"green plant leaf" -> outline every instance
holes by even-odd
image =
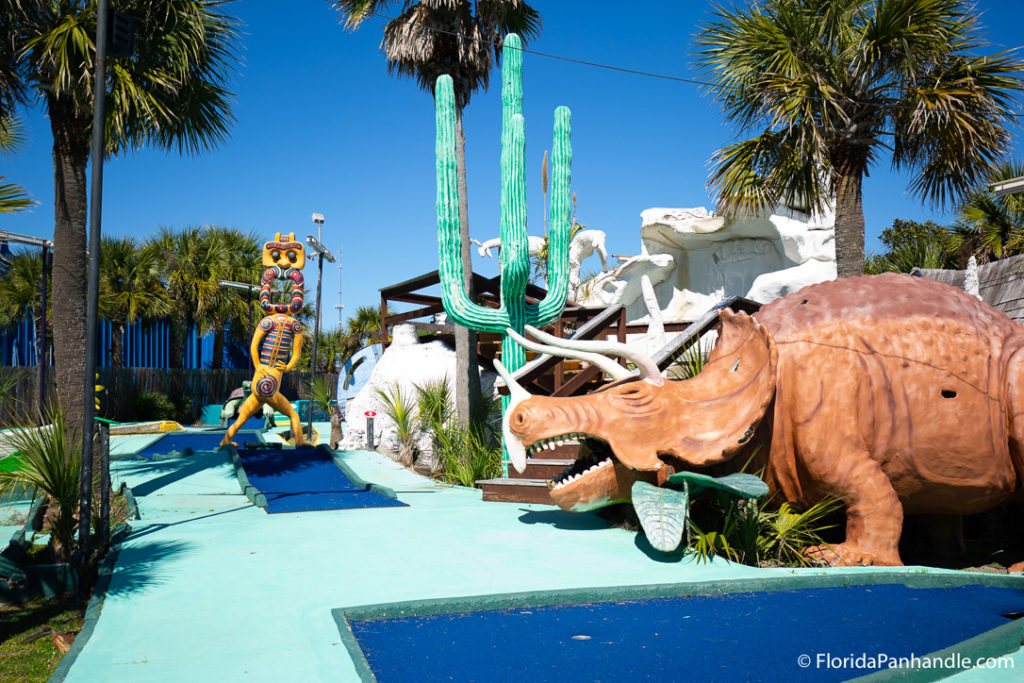
[[[686,523],[688,508],[688,492],[658,487],[638,480],[632,486],[632,502],[648,540],[654,548],[664,552],[675,550],[681,542]]]
[[[769,490],[767,485],[756,475],[745,473],[734,473],[718,478],[692,472],[681,472],[669,476],[665,483],[681,489],[685,484],[688,488],[691,496],[695,496],[700,492],[707,489],[723,491],[744,498],[760,498],[768,494]]]

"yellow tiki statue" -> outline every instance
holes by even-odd
[[[278,232],[273,241],[265,243],[262,255],[262,264],[265,268],[261,280],[260,305],[268,315],[261,320],[254,334],[250,349],[255,371],[252,382],[252,393],[242,404],[238,418],[230,427],[220,445],[231,445],[233,437],[248,419],[262,410],[262,405],[266,403],[289,418],[295,445],[303,445],[304,439],[299,417],[289,402],[280,392],[281,379],[284,373],[293,369],[300,359],[303,337],[301,324],[291,316],[302,310],[304,295],[303,290],[304,280],[301,271],[305,264],[304,246],[295,240],[292,232],[284,240]],[[291,294],[289,303],[273,303],[272,291],[275,281],[292,282]]]

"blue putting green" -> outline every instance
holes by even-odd
[[[406,506],[402,502],[375,491],[371,485],[352,481],[339,467],[326,451],[316,448],[298,448],[294,449],[241,449],[238,454],[249,483],[265,496],[267,513],[278,513],[353,508]]]
[[[881,658],[922,657],[1011,622],[1005,614],[1024,612],[1024,590],[980,585],[914,589],[901,584],[879,584],[572,604],[381,619],[347,621],[369,666],[378,681],[466,680],[507,681],[539,680],[550,681],[585,680],[616,681],[661,680],[840,681],[891,667],[877,665]],[[874,667],[864,659],[858,670],[855,658],[863,654],[877,658]]]
[[[219,449],[219,444],[224,434],[223,432],[170,432],[140,451],[137,455],[151,460],[154,456],[197,451],[207,451]]]

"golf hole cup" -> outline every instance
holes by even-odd
[[[367,449],[371,451],[374,447],[374,419],[376,416],[376,411],[365,411],[364,414],[366,421]]]

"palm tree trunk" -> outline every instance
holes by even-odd
[[[836,164],[836,196],[835,235],[837,274],[839,278],[863,275],[864,257],[865,222],[862,203],[862,184],[863,172],[852,163]]]
[[[220,323],[215,329],[214,334],[213,355],[211,368],[220,370],[223,366],[223,361],[225,337],[224,325]]]
[[[457,422],[460,426],[468,427],[475,407],[479,405],[481,392],[477,354],[477,336],[475,331],[456,324],[455,329],[456,353],[456,366],[455,385]],[[461,253],[467,294],[471,300],[474,296],[472,277],[472,256],[468,223],[468,191],[466,177],[465,152],[465,139],[462,118],[462,107],[457,107],[456,112],[456,154],[458,181],[460,221]]]
[[[171,322],[171,342],[169,352],[169,361],[170,367],[179,369],[184,367],[185,346],[187,342],[191,321],[184,316],[174,316]]]
[[[111,365],[114,367],[123,367],[123,337],[125,327],[123,323],[115,323],[112,325],[111,346]]]
[[[85,400],[93,400],[84,394],[86,335],[86,298],[87,264],[86,254],[87,198],[86,172],[89,153],[88,126],[76,119],[73,108],[69,103],[50,94],[47,98],[48,110],[53,138],[54,178],[54,244],[52,276],[53,336],[55,359],[54,375],[59,399],[70,434],[81,429]]]

